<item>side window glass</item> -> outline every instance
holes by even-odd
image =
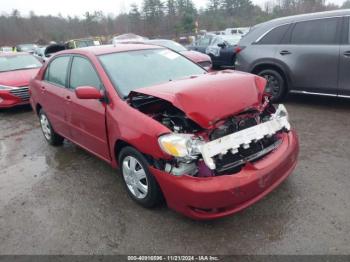
[[[62,86],[65,86],[66,84],[67,71],[70,59],[70,57],[66,56],[62,57],[59,57],[53,60],[49,65],[45,73],[45,80],[52,83]]]
[[[286,24],[288,25],[283,25],[273,29],[269,32],[259,41],[258,40],[258,44],[269,45],[276,45],[280,44],[283,38],[290,26],[290,24]]]
[[[101,88],[101,83],[99,78],[96,72],[91,63],[87,59],[80,57],[74,57],[73,60],[71,69],[70,80],[70,88],[74,89],[80,86],[90,86],[99,89]]]
[[[291,40],[291,44],[312,44],[327,45],[336,43],[336,38],[337,30],[338,18],[329,18],[325,19],[321,19],[296,23],[292,33]]]

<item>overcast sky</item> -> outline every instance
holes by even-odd
[[[78,0],[61,0],[57,1],[47,0],[0,0],[0,13],[10,13],[14,9],[18,9],[23,15],[27,15],[31,9],[37,14],[42,15],[56,15],[60,13],[65,16],[70,15],[76,15],[80,16],[86,11],[90,11],[101,10],[107,14],[111,13],[113,14],[117,14],[121,12],[128,12],[130,4],[135,3],[140,5],[142,2],[142,0],[89,0],[82,1]],[[205,7],[208,0],[194,0],[195,4],[199,7]],[[343,4],[344,0],[326,0],[327,3]],[[255,3],[263,6],[266,0],[251,0]]]

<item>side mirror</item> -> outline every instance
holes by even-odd
[[[76,96],[80,99],[96,99],[96,100],[104,98],[104,96],[101,92],[101,91],[95,88],[96,87],[86,86],[76,87],[75,92]]]
[[[226,46],[226,44],[224,43],[219,43],[217,46],[221,48],[225,48]]]

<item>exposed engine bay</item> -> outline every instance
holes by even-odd
[[[283,105],[281,105],[276,109],[269,101],[267,97],[262,105],[258,108],[252,108],[238,114],[216,122],[210,129],[205,129],[186,116],[186,114],[179,109],[175,107],[169,102],[156,97],[140,94],[129,100],[130,105],[161,123],[172,131],[172,134],[164,135],[159,138],[159,142],[161,149],[174,157],[169,161],[162,160],[158,161],[157,167],[173,175],[178,176],[186,174],[191,176],[202,177],[208,177],[224,175],[231,175],[238,172],[249,162],[253,162],[262,158],[277,148],[281,143],[281,133],[290,131],[290,126],[288,120],[288,114]]]

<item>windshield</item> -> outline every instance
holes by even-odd
[[[241,37],[239,36],[222,36],[222,39],[226,42],[230,44],[228,45],[237,45],[238,43],[241,39]]]
[[[19,55],[11,56],[13,55],[9,56],[1,56],[0,59],[0,72],[11,71],[25,69],[29,69],[41,67],[41,63],[34,57],[30,55]]]
[[[149,50],[141,50],[101,55],[100,60],[111,80],[118,89],[118,91],[123,98],[126,98],[130,92],[139,88],[150,86],[189,77],[195,75],[205,74],[206,71],[193,62],[174,52],[166,49],[151,49]]]
[[[162,46],[168,48],[177,52],[181,52],[186,51],[188,50],[180,44],[176,43],[178,42],[171,41],[153,40],[152,40],[148,42],[155,45],[157,45]]]

